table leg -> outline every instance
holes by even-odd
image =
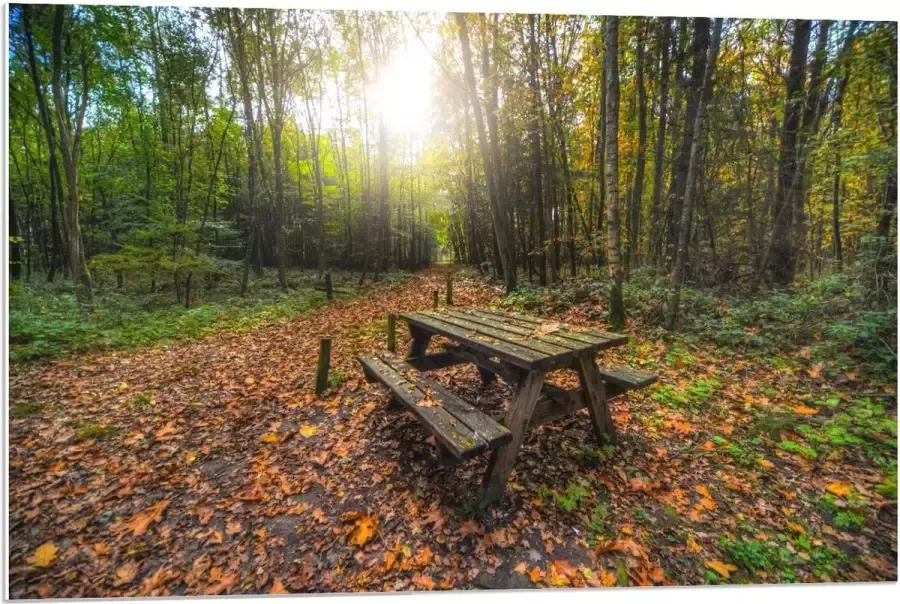
[[[593,354],[581,355],[575,362],[575,367],[578,372],[585,403],[589,411],[594,432],[601,445],[615,443],[616,437],[607,402],[604,383]]]
[[[414,358],[423,356],[433,335],[433,334],[413,325],[409,325],[409,327],[411,338],[411,343],[408,355],[408,358]]]
[[[505,424],[512,434],[512,439],[504,445],[493,451],[484,479],[479,499],[479,505],[482,509],[503,496],[508,479],[513,469],[518,451],[523,441],[536,403],[539,397],[546,372],[539,370],[533,370],[526,373],[518,382],[515,393],[505,420]]]

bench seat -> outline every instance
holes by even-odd
[[[657,381],[657,377],[655,375],[626,366],[620,366],[608,367],[598,366],[599,372],[605,382],[619,387],[625,390],[640,389],[648,386]]]
[[[396,399],[406,407],[432,433],[442,449],[456,460],[463,460],[478,454],[487,449],[494,449],[510,440],[513,436],[508,429],[441,385],[425,377],[411,365],[393,355],[383,354],[378,356],[361,354],[356,357],[362,366],[366,377],[369,381],[380,381],[390,389]]]

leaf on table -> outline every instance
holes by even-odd
[[[47,542],[38,547],[32,555],[26,558],[26,562],[32,566],[38,568],[49,568],[54,562],[59,548],[52,542]]]
[[[419,407],[441,407],[440,403],[436,400],[430,397],[426,397],[428,398],[424,398],[415,404]]]

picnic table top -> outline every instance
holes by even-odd
[[[449,308],[438,311],[413,312],[400,315],[407,323],[429,333],[443,336],[489,357],[495,357],[526,370],[540,369],[548,371],[568,366],[578,355],[593,354],[600,350],[625,344],[628,339],[625,335],[610,333],[520,314],[489,309],[471,308]]]

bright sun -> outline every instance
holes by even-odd
[[[379,80],[377,87],[377,101],[384,112],[386,125],[389,131],[399,133],[423,133],[426,129],[430,107],[432,100],[430,94],[432,85],[431,58],[423,46],[411,43],[408,47],[397,49],[388,68]]]

